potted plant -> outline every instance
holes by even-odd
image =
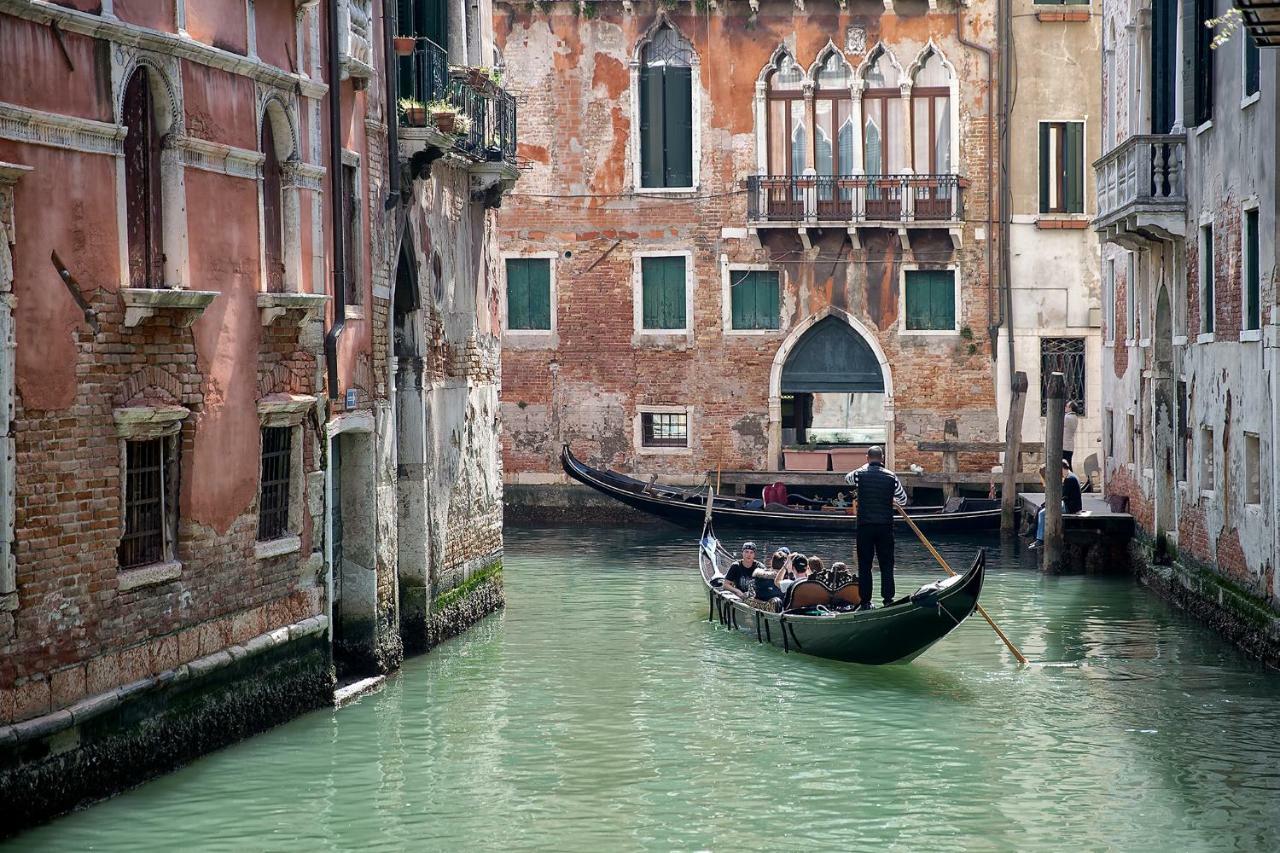
[[[459,137],[464,137],[471,133],[472,125],[472,121],[470,117],[462,114],[454,114],[452,125],[453,125],[452,133]]]
[[[489,162],[500,162],[503,158],[503,153],[500,141],[497,135],[495,134],[489,137],[484,150],[485,159]]]
[[[448,102],[442,100],[433,102],[427,107],[436,128],[442,133],[447,134],[454,134],[458,117],[456,106]]]
[[[427,111],[422,102],[411,98],[403,98],[398,101],[401,114],[406,125],[416,127],[423,127],[426,123],[426,115]]]
[[[416,38],[412,36],[394,36],[392,40],[394,52],[399,56],[409,56],[412,54],[416,44]]]

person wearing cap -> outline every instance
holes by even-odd
[[[863,609],[870,609],[873,586],[871,573],[873,561],[878,561],[881,579],[883,600],[886,605],[892,601],[895,592],[894,573],[894,538],[893,529],[895,506],[906,506],[907,496],[901,483],[894,473],[885,468],[883,448],[872,445],[867,451],[867,464],[845,476],[846,482],[852,487],[857,504],[856,548],[858,561],[858,576],[859,592]]]
[[[748,541],[742,545],[742,558],[731,565],[724,577],[723,587],[733,592],[741,592],[745,591],[752,578],[754,572],[759,566],[755,559],[756,547],[754,542]]]
[[[802,554],[795,554],[790,561],[790,571],[785,567],[775,576],[775,582],[779,590],[785,595],[791,586],[800,581],[809,578],[811,561]],[[815,557],[812,561],[819,570],[822,565],[819,559]]]

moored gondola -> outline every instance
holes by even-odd
[[[698,492],[643,482],[619,473],[591,467],[577,459],[565,444],[561,457],[563,468],[573,478],[636,509],[693,529],[701,528],[703,521],[705,494]],[[722,524],[769,530],[811,530],[849,533],[857,528],[856,516],[841,511],[825,511],[819,507],[801,508],[752,507],[747,499],[722,496],[716,496],[712,510],[714,519]],[[965,499],[945,506],[913,507],[907,511],[918,526],[931,532],[973,532],[994,529],[1000,524],[1000,509],[998,501],[979,499]],[[899,517],[896,522],[902,526],[906,522]]]
[[[851,663],[880,664],[911,661],[960,625],[976,609],[984,578],[985,550],[980,550],[969,571],[934,582],[884,607],[871,610],[843,612],[812,607],[778,613],[764,603],[740,598],[716,585],[715,579],[724,574],[732,560],[707,526],[699,546],[699,567],[708,603],[708,618],[783,650]]]

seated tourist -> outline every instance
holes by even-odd
[[[743,544],[741,558],[733,563],[725,575],[722,584],[723,588],[735,593],[745,592],[756,569],[760,567],[755,558],[756,552],[755,542],[748,541]]]
[[[782,595],[775,579],[785,576],[791,557],[789,549],[783,547],[774,552],[771,558],[769,567],[759,566],[752,574],[752,597],[763,602],[767,602]]]
[[[1076,514],[1081,512],[1083,507],[1081,486],[1079,480],[1071,468],[1068,460],[1064,459],[1061,464],[1062,486],[1062,497],[1061,506],[1064,514]],[[1028,548],[1033,550],[1042,546],[1044,541],[1046,508],[1042,507],[1037,514],[1037,524],[1036,539]],[[1042,465],[1039,471],[1043,483],[1046,474],[1046,468]]]
[[[822,563],[820,559],[816,557],[808,559],[802,554],[795,554],[790,563],[790,571],[779,572],[774,581],[782,594],[785,607],[788,597],[787,593],[797,583],[809,578],[814,567],[821,569]]]

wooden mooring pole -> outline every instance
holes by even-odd
[[[1012,379],[1011,388],[1012,392],[1008,419],[1006,425],[1006,442],[1003,469],[1002,502],[1002,514],[1001,529],[1003,534],[1012,535],[1015,531],[1015,516],[1017,507],[1018,481],[1017,475],[1021,466],[1021,437],[1028,381],[1025,372],[1017,371]]]
[[[1045,446],[1045,511],[1044,568],[1048,571],[1058,571],[1063,561],[1062,487],[1063,433],[1065,409],[1065,386],[1063,373],[1053,372],[1049,378],[1045,402],[1046,409]]]

